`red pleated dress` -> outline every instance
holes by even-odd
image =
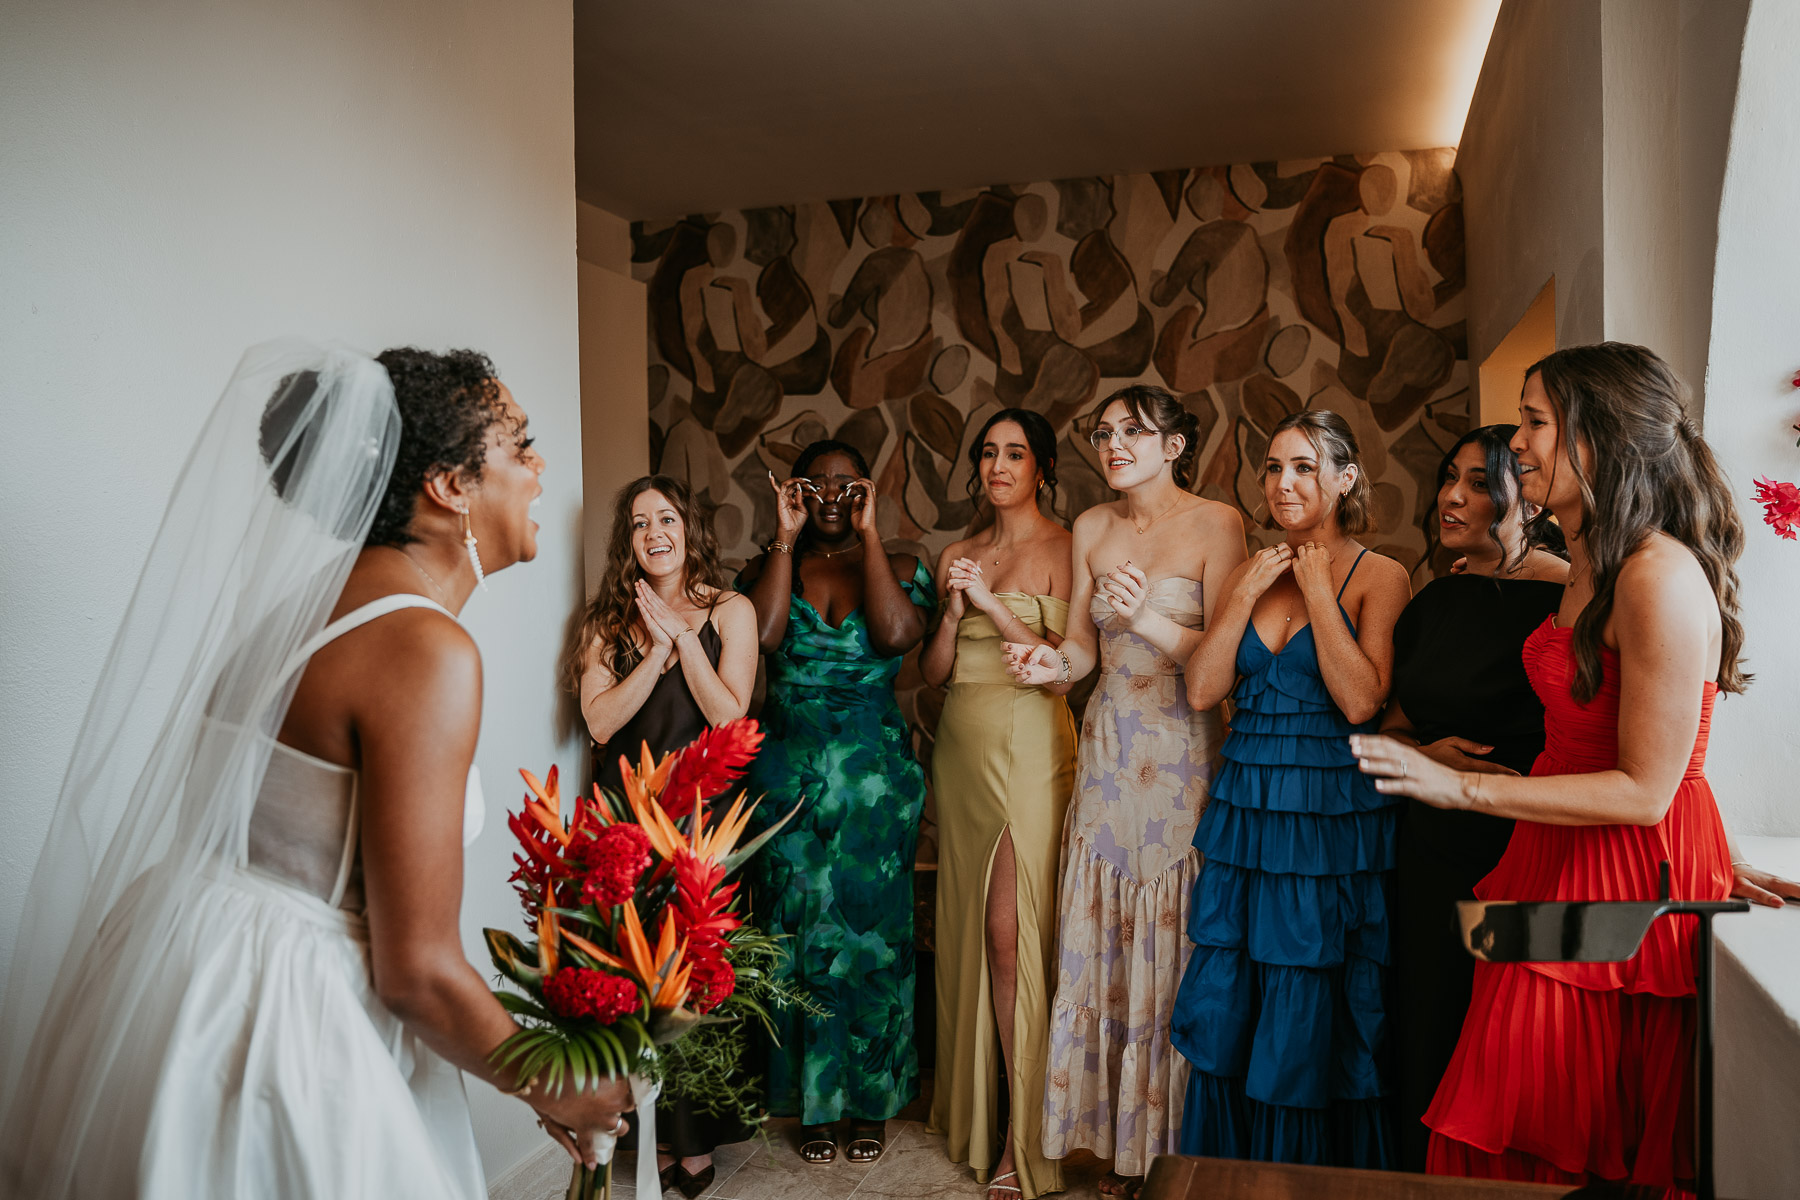
[[[1653,925],[1635,958],[1618,964],[1476,964],[1473,996],[1456,1051],[1424,1120],[1432,1130],[1427,1167],[1431,1173],[1543,1182],[1625,1181],[1669,1189],[1690,1188],[1693,1175],[1694,924],[1691,918],[1661,918]],[[1475,889],[1480,899],[1534,901],[1647,900],[1659,896],[1659,862],[1671,862],[1673,895],[1686,899],[1724,899],[1733,880],[1725,832],[1703,766],[1716,685],[1708,681],[1689,766],[1662,821],[1654,826],[1562,826],[1519,821],[1501,862]],[[1618,656],[1603,648],[1603,684],[1591,702],[1580,705],[1570,694],[1575,671],[1571,630],[1556,627],[1552,616],[1529,637],[1523,651],[1525,669],[1546,710],[1546,748],[1533,767],[1532,776],[1599,772],[1617,767]]]

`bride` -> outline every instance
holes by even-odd
[[[482,354],[391,349],[377,359],[285,341],[249,351],[187,460],[77,740],[49,838],[34,874],[0,1020],[0,1194],[42,1197],[481,1197],[485,1194],[459,1069],[522,1097],[571,1154],[593,1163],[595,1136],[618,1132],[631,1099],[624,1083],[553,1092],[489,1065],[489,1054],[517,1028],[463,954],[458,925],[464,840],[480,827],[480,784],[471,766],[481,717],[481,657],[455,617],[483,574],[536,556],[536,526],[529,513],[543,468],[519,406]]]

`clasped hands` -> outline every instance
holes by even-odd
[[[639,578],[634,585],[640,615],[652,649],[666,654],[674,650],[680,637],[694,632],[685,619],[657,594],[647,581]]]

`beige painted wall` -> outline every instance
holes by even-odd
[[[1470,359],[1483,362],[1519,320],[1548,277],[1557,280],[1557,345],[1616,339],[1648,344],[1670,361],[1698,398],[1704,391],[1719,191],[1748,0],[1507,0],[1501,11],[1473,100],[1456,164],[1463,183],[1470,296]]]
[[[1480,424],[1517,423],[1519,418],[1519,402],[1526,371],[1531,365],[1556,348],[1556,287],[1554,278],[1546,284],[1521,317],[1479,368]]]
[[[645,285],[630,278],[630,223],[589,203],[577,202],[581,352],[582,450],[585,505],[584,532],[585,594],[591,598],[604,573],[615,493],[627,482],[649,472],[648,336]]]
[[[1604,177],[1601,48],[1602,23],[1599,0],[1507,0],[1500,12],[1468,116],[1456,163],[1463,187],[1469,292],[1468,340],[1471,361],[1484,362],[1551,278],[1557,281],[1558,344],[1599,341],[1604,334]]]
[[[87,0],[16,0],[0,10],[0,385],[9,452],[0,482],[0,796],[0,967],[10,955],[22,899],[81,714],[184,454],[245,346],[284,333],[339,339],[373,351],[392,344],[477,347],[489,353],[526,409],[548,460],[538,561],[496,575],[464,613],[485,657],[486,701],[478,757],[490,800],[486,831],[468,853],[462,921],[470,960],[482,965],[481,925],[518,927],[503,806],[517,800],[516,767],[576,769],[583,747],[555,735],[554,672],[566,615],[580,599],[580,471],[570,9],[486,0],[239,0],[120,5]],[[471,1085],[477,1138],[491,1176],[543,1143],[526,1106]]]

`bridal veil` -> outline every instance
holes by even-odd
[[[124,1019],[146,1001],[156,968],[179,934],[187,890],[174,885],[217,863],[242,862],[251,810],[297,678],[295,652],[325,625],[370,526],[393,463],[401,425],[387,374],[376,361],[353,351],[282,340],[253,348],[244,356],[185,462],[76,739],[47,839],[29,888],[0,1018],[0,1185],[11,1179],[26,1155],[63,1173],[50,1192],[66,1190],[76,1160],[109,1140],[103,1083],[122,1056],[133,1055]],[[76,1021],[71,1012],[110,1014]]]

